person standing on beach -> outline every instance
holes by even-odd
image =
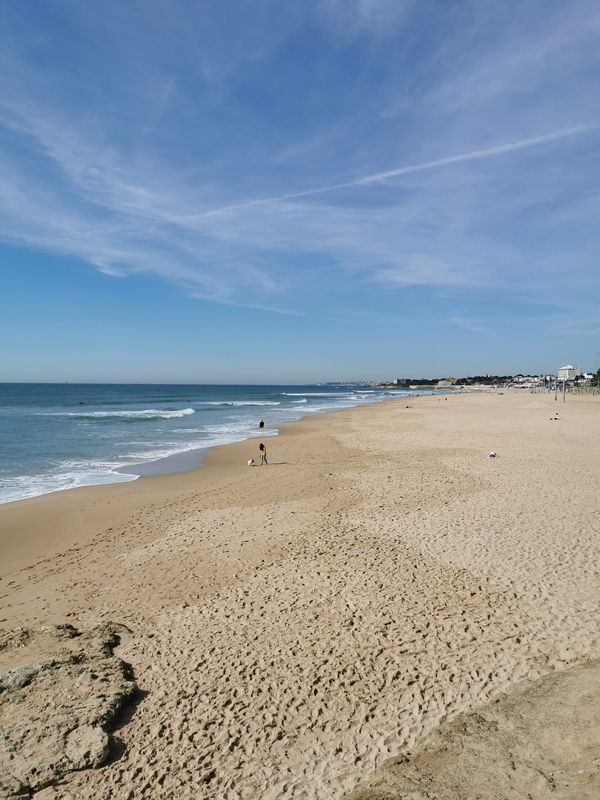
[[[260,443],[259,447],[260,457],[260,464],[267,464],[268,466],[267,455],[267,450],[264,444]]]
[[[265,424],[263,420],[261,419],[259,423],[259,429],[262,430],[264,429],[264,424]]]

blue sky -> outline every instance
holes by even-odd
[[[99,3],[0,0],[0,380],[259,382],[553,370],[566,361],[591,369],[600,348],[600,7],[596,0],[485,0],[314,0],[303,2],[145,0]]]

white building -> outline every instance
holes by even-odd
[[[578,369],[576,365],[567,365],[560,368],[557,374],[558,380],[571,380],[575,378],[579,373]]]

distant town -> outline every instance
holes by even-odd
[[[570,389],[577,388],[600,388],[600,368],[594,372],[580,370],[576,365],[569,364],[559,368],[555,374],[523,374],[519,373],[514,375],[479,375],[464,377],[454,377],[416,378],[412,377],[396,378],[390,381],[376,382],[373,384],[381,388],[455,388],[470,386],[475,387],[480,386],[485,387],[553,390],[558,387]]]

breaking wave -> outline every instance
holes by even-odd
[[[137,420],[141,419],[146,420],[180,418],[196,413],[191,407],[179,410],[166,410],[154,409],[132,410],[108,411],[99,411],[83,413],[73,412],[67,412],[58,414],[62,416],[68,416],[79,419],[93,420],[96,419],[133,419]]]

